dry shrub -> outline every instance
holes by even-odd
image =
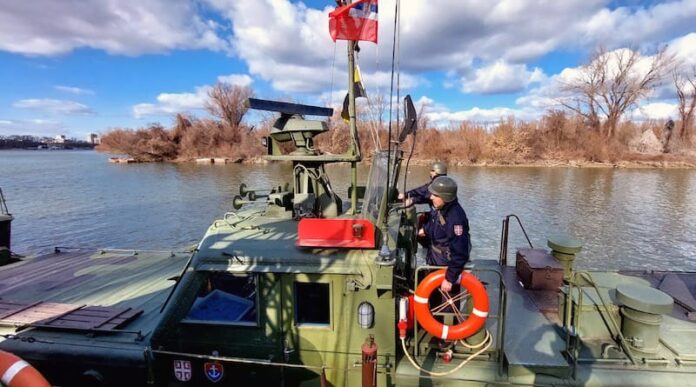
[[[485,155],[485,151],[486,141],[485,142],[486,134],[485,129],[481,127],[471,127],[467,128],[461,128],[461,137],[465,144],[463,148],[465,151],[465,156],[469,162],[477,162]]]
[[[111,129],[105,134],[101,136],[101,143],[96,148],[97,151],[109,153],[115,153],[130,154],[132,150],[132,147],[135,142],[135,134],[132,129],[116,128],[115,129]]]
[[[633,158],[646,159],[642,156],[629,154],[629,142],[646,130],[652,130],[659,139],[663,128],[663,122],[647,122],[641,123],[623,122],[615,128],[614,137],[610,140],[588,127],[582,116],[564,111],[551,110],[541,120],[529,122],[517,121],[511,116],[490,129],[467,121],[447,128],[434,127],[422,113],[419,117],[419,124],[412,156],[417,160],[445,160],[455,164],[490,162],[500,164],[512,164],[534,162],[540,160],[574,160],[600,162],[614,162]],[[269,113],[256,130],[244,124],[242,119],[247,110],[242,102],[252,94],[249,88],[237,88],[226,85],[217,85],[211,90],[208,110],[217,119],[198,119],[181,114],[176,115],[171,130],[156,124],[135,131],[128,129],[113,129],[103,136],[98,150],[116,153],[124,153],[143,161],[184,160],[200,157],[227,157],[238,161],[252,159],[266,153],[260,139],[270,134],[277,115]],[[324,153],[343,154],[350,149],[351,139],[348,125],[337,110],[328,122],[329,131],[315,138],[315,148]],[[387,147],[389,124],[375,117],[370,121],[358,122],[358,135],[364,161],[369,159],[379,143],[383,149]],[[682,142],[673,137],[671,148],[683,155],[694,155],[690,140]],[[409,136],[401,148],[409,154],[413,143],[413,136]],[[291,141],[280,145],[285,154],[295,149]],[[392,139],[396,140],[401,128],[392,122]],[[367,117],[365,111],[359,109],[358,116]]]
[[[158,124],[152,124],[149,126],[135,131],[128,129],[116,129],[111,131],[102,137],[102,143],[97,150],[112,153],[124,153],[134,158],[139,161],[159,161],[170,160],[177,157],[178,149],[177,145],[173,143],[168,132]]]
[[[196,119],[183,114],[176,114],[172,129],[166,129],[157,123],[135,131],[128,129],[114,129],[102,136],[102,144],[97,150],[106,152],[126,154],[140,161],[159,161],[179,159],[190,159],[200,157],[225,157],[240,160],[257,155],[263,151],[257,136],[253,136],[253,128],[241,122],[248,109],[244,102],[253,94],[250,88],[219,83],[209,91],[210,102],[205,103],[209,113],[219,119]]]

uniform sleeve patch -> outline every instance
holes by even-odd
[[[459,236],[463,235],[464,231],[464,229],[463,225],[454,225],[454,231],[455,235]]]

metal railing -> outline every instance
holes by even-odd
[[[489,314],[487,318],[493,318],[498,320],[496,335],[496,349],[499,375],[503,375],[503,368],[504,364],[503,357],[504,353],[505,315],[507,299],[507,289],[503,280],[503,275],[499,270],[491,269],[474,269],[470,272],[487,272],[494,273],[498,278],[499,285],[498,310],[497,314]],[[416,289],[419,284],[419,272],[438,270],[444,268],[440,266],[423,265],[418,267],[414,272],[414,282]],[[413,332],[414,334],[414,353],[415,357],[419,357],[419,346],[418,323],[417,318],[414,322]],[[455,313],[448,313],[442,312],[437,315],[448,316],[455,316]],[[468,313],[463,313],[464,316],[468,316]]]
[[[6,205],[6,201],[1,188],[0,189],[0,214],[5,215],[9,215],[9,211]]]
[[[600,308],[597,304],[597,309],[607,322],[607,327],[612,337],[623,351],[631,364],[636,365],[637,361],[630,348],[625,337],[623,335],[619,324],[612,315],[608,306],[609,305],[589,272],[581,271],[577,271],[566,281],[568,288],[565,301],[563,322],[566,333],[566,352],[572,355],[573,359],[573,371],[575,375],[577,364],[577,341],[577,337],[571,342],[571,336],[577,336],[581,326],[581,309],[583,305],[583,296],[585,292],[582,285],[580,283],[579,278],[584,279],[596,292],[602,307]],[[574,288],[578,288],[578,300],[576,306],[573,299]]]
[[[499,263],[502,267],[507,266],[507,258],[508,242],[509,228],[510,218],[516,219],[530,247],[533,248],[532,242],[529,238],[527,233],[520,220],[518,216],[514,214],[508,214],[502,221],[501,237],[500,248]]]

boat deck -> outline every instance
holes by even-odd
[[[148,338],[160,317],[160,309],[168,296],[176,279],[188,261],[190,253],[135,251],[103,251],[91,249],[75,249],[38,256],[0,268],[0,348],[30,359],[33,355],[45,358],[52,356],[88,356],[121,358],[128,362],[142,362],[144,349],[148,342]],[[31,350],[40,345],[41,351]]]
[[[648,360],[637,355],[638,364],[633,367],[623,355],[610,352],[608,358],[603,358],[602,352],[612,340],[610,331],[601,323],[603,307],[596,292],[588,286],[583,287],[584,298],[582,302],[583,318],[580,330],[581,340],[578,356],[578,366],[574,373],[572,359],[567,358],[565,333],[561,319],[563,292],[525,289],[520,282],[514,266],[500,267],[496,261],[475,261],[474,273],[486,284],[491,302],[491,311],[486,327],[493,336],[493,345],[479,361],[474,361],[449,377],[453,380],[484,381],[490,379],[499,372],[491,366],[490,360],[497,359],[500,346],[497,328],[499,286],[497,275],[490,275],[494,271],[501,273],[507,296],[505,313],[503,353],[505,376],[498,375],[508,382],[523,383],[557,383],[561,380],[572,381],[571,385],[602,384],[620,385],[627,380],[638,384],[637,378],[627,378],[626,372],[641,372],[641,385],[653,385],[661,379],[681,385],[694,385],[696,374],[696,316],[694,312],[696,292],[696,273],[640,271],[627,271],[617,272],[595,271],[590,274],[616,318],[619,314],[614,288],[621,283],[634,283],[653,287],[670,295],[675,301],[671,314],[665,315],[661,324],[659,353]],[[457,360],[448,363],[441,360],[432,337],[421,331],[419,337],[419,358],[429,369],[443,372],[458,366]],[[397,380],[405,380],[414,375],[427,376],[415,370],[407,361],[402,361],[397,368]],[[471,352],[457,344],[457,350],[464,355]],[[656,372],[655,367],[660,368],[661,372]]]

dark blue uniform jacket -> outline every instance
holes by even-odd
[[[430,265],[447,266],[446,280],[455,284],[464,266],[469,261],[471,248],[468,219],[465,212],[456,199],[446,204],[440,210],[432,208],[428,222],[424,226],[424,230],[431,243],[426,256],[426,262]]]
[[[406,197],[411,198],[413,204],[430,204],[430,193],[428,189],[433,179],[431,181],[423,185],[408,191],[407,190]]]

